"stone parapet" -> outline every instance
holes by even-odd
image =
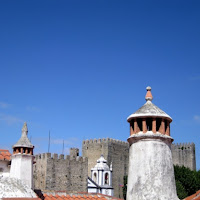
[[[72,161],[83,162],[87,162],[88,158],[87,157],[83,157],[79,156],[75,157],[68,155],[60,154],[60,155],[55,153],[51,154],[52,153],[42,153],[44,154],[39,154],[35,155],[35,162],[37,162],[39,160],[52,159],[50,160],[54,159],[52,160],[60,162],[58,161],[60,160],[70,161],[74,160]]]
[[[43,153],[45,154],[40,154],[35,156],[34,172],[34,184],[36,189],[47,190],[70,190],[70,191],[74,190],[78,192],[82,191],[87,192],[87,180],[88,174],[87,176],[88,168],[88,160],[86,157],[76,156],[76,157],[68,155],[64,156],[63,154],[57,155],[59,154]]]
[[[92,139],[88,140],[88,139],[83,141],[82,144],[83,142],[83,146],[85,144],[100,143],[105,143],[112,142],[110,143],[121,144],[129,146],[127,145],[129,145],[128,142],[123,141],[115,139],[109,138],[104,138],[102,139]]]

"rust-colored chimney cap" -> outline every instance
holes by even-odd
[[[145,97],[146,101],[150,100],[148,101],[152,101],[153,97],[151,93],[151,87],[149,86],[146,88],[147,92]]]

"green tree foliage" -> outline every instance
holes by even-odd
[[[123,198],[126,199],[127,187],[127,182],[128,176],[124,176],[124,180],[123,193]]]
[[[175,179],[176,181],[177,194],[180,199],[182,199],[193,194],[200,189],[200,171],[193,171],[188,168],[187,168],[183,166],[174,166]]]
[[[176,180],[176,186],[177,194],[180,200],[181,199],[182,199],[188,196],[188,194],[185,190],[185,189],[181,183],[180,181]]]

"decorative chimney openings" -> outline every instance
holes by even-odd
[[[145,89],[147,89],[147,92],[145,98],[146,99],[146,103],[138,110],[134,113],[130,115],[127,119],[127,120],[130,124],[130,135],[139,133],[141,132],[146,133],[149,131],[150,131],[156,134],[157,133],[161,133],[161,134],[170,136],[170,124],[172,120],[172,118],[159,108],[155,105],[152,103],[153,97],[151,91],[151,87],[149,86]]]

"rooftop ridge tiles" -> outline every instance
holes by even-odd
[[[11,155],[9,151],[8,150],[6,151],[0,151],[0,160],[5,160],[10,161],[11,159]]]
[[[4,152],[9,152],[9,150],[5,149],[0,149],[0,153],[1,151]]]

